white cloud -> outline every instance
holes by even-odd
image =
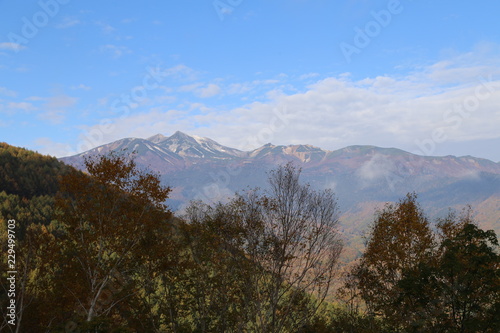
[[[42,101],[46,100],[46,98],[38,96],[31,96],[25,99],[28,101]]]
[[[198,110],[203,112],[207,112],[213,110],[205,105],[206,104],[200,103],[191,103],[189,106],[189,111]]]
[[[176,79],[187,81],[194,81],[198,79],[199,75],[199,73],[191,68],[187,66],[180,64],[164,70],[161,70],[162,75],[168,76],[173,78]]]
[[[209,84],[205,87],[200,89],[198,93],[198,94],[201,98],[205,98],[212,97],[216,95],[220,94],[221,90],[219,86],[215,84]]]
[[[255,85],[271,85],[279,83],[281,81],[274,79],[269,79],[265,80],[256,80],[252,82]]]
[[[368,161],[360,167],[357,171],[357,173],[361,180],[365,182],[365,184],[377,180],[388,177],[394,171],[395,167],[392,161],[388,159],[384,156],[376,154]]]
[[[98,22],[97,20],[96,25],[100,27],[102,32],[105,34],[110,34],[116,31],[116,29],[109,24],[105,22],[99,21]]]
[[[64,144],[55,142],[49,138],[45,137],[41,137],[35,140],[36,150],[42,154],[60,157],[69,156],[75,153],[72,148],[69,144]]]
[[[58,95],[43,99],[46,101],[43,109],[44,111],[39,114],[38,118],[48,122],[52,124],[61,124],[65,120],[68,110],[75,105],[78,99],[70,96],[64,95]]]
[[[310,79],[316,77],[320,76],[319,75],[318,73],[306,73],[308,74],[304,74],[299,77],[299,80],[303,80]]]
[[[76,103],[78,99],[70,96],[64,95],[57,95],[59,96],[54,96],[47,99],[47,105],[45,105],[49,108],[67,108],[72,106]]]
[[[178,130],[212,138],[226,145],[249,150],[270,142],[277,144],[305,143],[332,150],[355,144],[367,144],[385,147],[395,147],[421,154],[434,154],[432,145],[437,146],[442,142],[461,142],[499,138],[500,118],[500,79],[500,66],[486,62],[488,69],[462,57],[415,70],[406,76],[396,76],[386,75],[354,81],[348,73],[319,80],[297,93],[285,93],[275,86],[283,83],[263,80],[259,82],[268,89],[268,101],[254,102],[236,108],[226,109],[209,105],[193,108],[195,101],[185,102],[175,110],[155,105],[148,110],[140,108],[128,117],[113,120],[114,130],[104,135],[100,144],[126,137],[146,137],[158,133],[169,134]],[[180,87],[180,91],[191,92],[200,97],[213,96],[227,90],[214,83],[206,84],[196,83]],[[228,84],[227,93],[240,93],[255,88],[255,82]],[[364,170],[366,179],[379,176],[374,162]],[[172,75],[193,71],[183,66],[170,69]]]
[[[39,115],[39,118],[52,124],[61,124],[64,120],[66,116],[66,110],[53,109],[48,111],[44,112]]]
[[[15,97],[17,96],[17,92],[10,90],[4,87],[0,87],[0,95],[3,95],[9,97]]]
[[[11,102],[7,105],[9,109],[14,110],[20,110],[26,112],[32,111],[37,109],[33,104],[26,102]]]
[[[0,43],[0,50],[19,51],[25,49],[26,47],[20,44],[11,42],[2,42],[4,43]]]
[[[242,94],[248,92],[252,90],[252,88],[251,84],[247,83],[233,83],[228,86],[227,91],[228,94]]]
[[[131,53],[131,50],[124,46],[120,46],[109,44],[100,47],[100,51],[107,54],[111,55],[115,59],[119,58],[125,54],[127,54]]]
[[[124,18],[126,19],[122,19],[121,22],[121,23],[125,24],[129,24],[134,22],[138,20],[134,18]]]
[[[14,70],[18,72],[25,73],[30,71],[30,68],[26,66],[21,66],[14,69]]]
[[[87,90],[85,91],[91,90],[91,87],[87,86],[83,84],[79,84],[78,86],[72,86],[71,89],[74,90]]]
[[[202,83],[195,83],[193,84],[192,84],[180,86],[178,90],[181,92],[193,92],[197,90],[198,90],[199,87],[202,86]]]
[[[206,85],[206,86],[202,83],[197,82],[199,83],[195,83],[181,86],[178,89],[178,91],[183,92],[191,92],[195,94],[197,96],[201,98],[207,98],[212,97],[221,93],[221,89],[219,85],[212,83]]]
[[[56,25],[56,28],[60,29],[64,29],[68,28],[81,24],[81,21],[75,18],[71,17],[65,17],[62,21],[62,22]]]

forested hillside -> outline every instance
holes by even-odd
[[[68,172],[70,168],[57,160],[55,157],[44,156],[28,150],[11,146],[5,143],[0,143],[0,189],[9,194],[16,195],[22,198],[30,199],[36,196],[47,195],[54,196],[58,190],[58,179],[64,174]]]
[[[317,191],[302,182],[300,170],[290,163],[270,171],[266,191],[250,190],[235,196],[230,202],[211,205],[193,201],[183,216],[175,217],[168,208],[169,187],[162,185],[159,175],[139,168],[129,156],[113,153],[85,159],[86,174],[68,167],[52,158],[3,144],[0,148],[0,235],[2,248],[0,301],[2,317],[0,332],[326,332],[497,332],[500,328],[500,265],[498,241],[495,232],[479,229],[468,209],[433,223],[421,208],[416,194],[411,194],[375,213],[366,241],[366,251],[358,260],[340,268],[339,261],[343,246],[336,195],[329,190]],[[10,273],[16,269],[15,294],[11,295]],[[15,326],[9,323],[12,298],[15,304]],[[9,249],[15,249],[15,264],[8,261]]]

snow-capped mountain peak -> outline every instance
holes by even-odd
[[[168,137],[158,134],[148,139],[160,146],[183,157],[194,158],[205,158],[226,159],[240,156],[244,153],[236,149],[221,145],[213,140],[198,136],[191,136],[179,131]]]

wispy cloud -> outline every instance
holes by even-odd
[[[26,112],[37,110],[37,106],[36,108],[32,103],[24,102],[11,102],[9,103],[8,103],[7,107],[12,110],[20,110]]]
[[[203,84],[201,83],[192,83],[194,84],[184,85],[179,87],[178,91],[183,92],[194,92],[200,88]]]
[[[181,64],[169,68],[162,71],[163,75],[168,76],[181,81],[194,81],[199,79],[200,73],[193,69],[185,65]]]
[[[18,43],[8,42],[3,42],[1,43],[0,44],[0,50],[17,51],[19,51],[25,49],[26,47]]]
[[[191,92],[196,96],[202,98],[207,98],[215,96],[220,94],[221,92],[221,88],[219,85],[212,83],[206,84],[206,85],[200,82],[195,83],[181,86],[178,89],[179,92]]]
[[[393,172],[395,167],[394,162],[388,159],[384,156],[376,154],[368,161],[361,166],[357,171],[357,173],[360,178],[366,185],[374,181],[385,178]]]
[[[254,86],[249,83],[233,83],[229,85],[226,92],[229,94],[243,94],[248,92],[252,90]]]
[[[67,108],[72,106],[76,103],[78,99],[77,98],[65,95],[57,95],[59,96],[54,96],[47,99],[47,104],[45,105],[49,108]]]
[[[67,153],[71,151],[71,145],[67,144],[55,142],[49,138],[45,137],[40,137],[35,140],[35,145],[40,153],[45,154],[56,156],[60,157],[67,156]]]
[[[95,22],[95,24],[102,29],[100,30],[105,34],[110,34],[116,31],[116,30],[114,27],[107,23],[102,21],[99,21]]]
[[[300,74],[299,80],[304,80],[314,78],[319,76],[321,74],[317,73],[309,73],[301,75]]]
[[[39,119],[43,120],[51,124],[61,124],[64,120],[66,117],[66,112],[65,110],[57,109],[51,109],[53,110],[46,111],[42,113],[39,115]]]
[[[129,136],[146,137],[159,132],[167,134],[179,129],[191,133],[212,138],[230,146],[252,149],[269,142],[276,144],[308,143],[327,149],[336,149],[355,144],[368,144],[386,147],[396,147],[420,154],[416,142],[431,139],[437,129],[442,132],[447,141],[460,142],[498,138],[500,125],[500,66],[486,62],[487,68],[460,57],[443,64],[437,63],[426,66],[417,67],[406,76],[387,75],[355,80],[348,73],[317,79],[309,86],[286,90],[279,88],[288,82],[274,79],[236,83],[214,80],[208,83],[198,82],[182,86],[175,91],[191,93],[187,96],[175,96],[179,103],[175,106],[166,106],[165,101],[153,96],[148,104],[136,109],[129,116],[113,119],[114,131],[104,134],[101,144]],[[260,89],[262,98],[238,107],[227,108],[200,102],[197,98],[205,98],[218,95],[253,94],[255,89]],[[379,172],[385,167],[375,159],[362,170],[367,181],[384,175]],[[180,65],[165,71],[166,75],[183,82],[185,75],[191,75],[194,71],[188,67]],[[473,109],[466,105],[479,93],[483,97]],[[249,144],[247,137],[258,137],[264,130],[267,134]],[[276,122],[276,109],[281,117],[286,117],[286,122]],[[464,83],[461,76],[466,76],[470,79]],[[174,92],[168,89],[169,97]],[[280,127],[279,131],[269,129]],[[97,126],[87,128],[97,130]]]
[[[28,101],[45,101],[46,99],[46,98],[38,96],[31,96],[25,99]]]
[[[198,93],[199,97],[204,98],[212,97],[217,95],[220,94],[221,90],[221,88],[216,84],[208,84],[207,86],[200,89],[199,89]]]
[[[39,114],[38,118],[52,124],[61,124],[65,119],[69,109],[73,107],[77,103],[78,99],[67,95],[58,95],[44,99],[46,102],[43,107],[44,111]]]
[[[106,44],[108,45],[101,46],[100,50],[101,52],[109,55],[116,59],[119,58],[125,54],[129,54],[133,52],[125,46],[119,46],[110,44]]]
[[[138,20],[134,18],[125,18],[121,20],[121,23],[125,24],[129,24],[134,22]]]
[[[17,96],[17,92],[10,90],[4,87],[0,87],[0,95],[1,95],[9,97],[15,97]]]
[[[13,69],[17,72],[24,73],[30,72],[28,71],[32,70],[27,66],[20,66]]]
[[[70,89],[75,90],[87,90],[85,91],[91,90],[91,87],[87,86],[84,84],[79,84],[78,86],[74,86],[70,87]]]
[[[73,17],[65,17],[62,21],[62,22],[56,25],[56,28],[61,29],[65,29],[81,24],[81,21]]]

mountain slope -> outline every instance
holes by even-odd
[[[344,226],[349,232],[362,231],[373,215],[373,207],[382,207],[385,202],[396,201],[409,192],[417,192],[424,208],[436,216],[444,216],[449,207],[460,208],[469,204],[476,209],[480,224],[491,226],[500,232],[500,164],[488,160],[467,156],[462,157],[448,156],[439,157],[415,155],[395,148],[383,148],[372,146],[350,146],[333,152],[309,145],[299,145],[279,146],[268,144],[249,152],[244,152],[221,145],[211,139],[197,137],[178,132],[169,137],[158,134],[146,139],[123,139],[97,148],[79,155],[61,159],[67,163],[80,167],[83,156],[112,151],[135,151],[137,164],[148,167],[161,173],[163,181],[174,188],[169,205],[174,209],[182,209],[192,198],[210,202],[223,201],[237,192],[249,187],[266,187],[266,172],[281,164],[291,161],[302,168],[302,179],[318,189],[331,189],[335,191],[343,214]]]
[[[69,171],[69,167],[60,162],[54,157],[40,155],[32,151],[16,147],[0,142],[0,192],[4,191],[8,194],[20,196],[22,198],[30,199],[35,196],[46,195],[53,195],[57,192],[58,177],[63,174]]]
[[[14,219],[19,223],[16,231],[17,239],[22,240],[27,227],[32,223],[48,225],[52,222],[54,211],[53,207],[55,195],[59,189],[59,178],[69,172],[71,168],[53,157],[41,155],[32,151],[12,146],[5,143],[0,143],[0,221],[4,227],[7,219]]]

